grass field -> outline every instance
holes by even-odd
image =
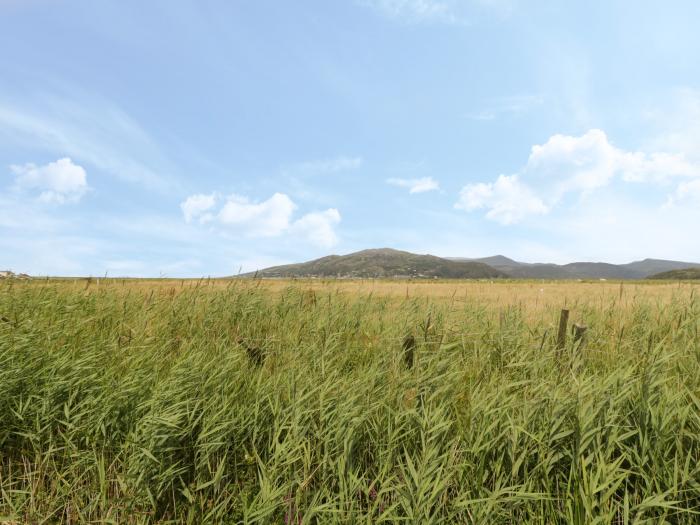
[[[0,281],[0,522],[19,523],[543,523],[700,523],[700,305],[697,285],[672,283],[296,281],[132,280]],[[556,349],[557,320],[562,306],[571,310],[571,320],[589,326],[583,345],[569,339],[564,349]],[[407,366],[402,342],[411,333],[416,342],[413,367]]]

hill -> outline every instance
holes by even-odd
[[[693,263],[669,260],[651,259],[643,259],[645,260],[630,263],[621,266],[640,273],[647,277],[658,273],[667,272],[675,270],[683,270],[691,268],[700,268],[700,263]]]
[[[501,255],[489,257],[472,259],[462,258],[450,258],[450,260],[463,261],[483,262],[515,278],[530,279],[643,279],[657,273],[690,268],[700,268],[700,264],[678,261],[655,259],[646,259],[625,264],[613,264],[598,262],[577,262],[561,265],[549,263],[526,263],[517,261]]]
[[[690,267],[692,268],[679,269],[663,272],[652,275],[648,277],[648,279],[669,280],[700,280],[700,268],[696,267]]]
[[[519,279],[613,279],[617,280],[655,278],[657,274],[694,268],[700,269],[700,264],[660,259],[646,259],[625,264],[614,264],[599,262],[575,262],[561,265],[550,263],[528,263],[517,261],[502,255],[480,258],[443,258],[431,255],[422,255],[386,248],[365,250],[345,255],[332,255],[307,262],[273,267],[246,274],[266,278],[320,277],[349,278],[490,278],[509,277]],[[690,279],[695,277],[677,277],[672,275],[666,279]]]
[[[369,278],[450,278],[462,279],[507,277],[506,273],[481,262],[450,260],[430,255],[422,255],[391,249],[369,249],[345,255],[333,255],[303,263],[272,267],[253,273],[246,274],[247,276],[256,275],[263,278],[304,277]]]

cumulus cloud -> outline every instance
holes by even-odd
[[[608,141],[604,131],[594,129],[579,137],[568,136],[558,134],[551,137],[545,144],[533,146],[524,171],[524,178],[538,185],[549,188],[548,200],[555,200],[570,191],[589,191],[607,184],[615,173],[617,151]]]
[[[533,146],[525,171],[528,177],[543,183],[555,184],[555,189],[560,192],[592,190],[606,185],[617,175],[627,182],[663,182],[678,177],[700,176],[700,166],[688,162],[682,154],[672,154],[660,152],[645,153],[640,151],[632,152],[620,149],[612,145],[603,130],[594,129],[579,137],[560,135],[554,135],[545,144]]]
[[[666,207],[671,207],[674,205],[689,202],[695,204],[700,204],[700,178],[680,183],[674,193],[667,199]]]
[[[510,224],[518,222],[528,215],[535,214],[544,214],[549,211],[547,206],[525,185],[519,181],[518,175],[507,176],[502,175],[493,183],[482,183],[467,185],[461,190],[459,199],[454,207],[468,211],[487,208],[486,217],[504,224]]]
[[[526,164],[519,173],[509,176],[502,175],[493,183],[469,184],[463,188],[455,207],[469,211],[484,208],[488,210],[486,217],[507,224],[518,222],[530,215],[548,213],[568,194],[585,195],[608,185],[616,178],[626,182],[662,184],[680,178],[700,177],[700,165],[689,162],[683,155],[660,152],[625,151],[612,145],[602,130],[594,129],[581,136],[554,135],[543,144],[533,146]]]
[[[397,178],[393,178],[387,179],[386,183],[396,186],[409,189],[409,193],[413,194],[425,192],[439,189],[439,183],[431,177],[424,177],[422,178],[409,179]]]
[[[207,212],[216,206],[217,200],[217,195],[214,193],[208,195],[204,194],[197,194],[189,196],[180,206],[183,212],[186,223],[189,223],[198,218],[200,223],[204,223],[213,219],[213,215]]]
[[[230,195],[218,215],[219,222],[224,225],[236,227],[241,229],[251,236],[260,236],[264,237],[277,236],[289,228],[291,216],[297,207],[287,195],[280,193],[275,193],[271,198],[259,203],[250,202],[248,198],[237,195]]]
[[[71,159],[66,157],[41,166],[30,163],[22,165],[13,165],[9,167],[16,176],[15,181],[15,188],[21,191],[39,191],[39,201],[50,203],[59,203],[78,202],[88,190],[87,175],[84,168],[73,163]]]
[[[247,197],[235,194],[230,195],[224,199],[219,198],[217,193],[207,194],[197,194],[189,196],[180,206],[186,222],[191,222],[197,219],[201,224],[211,222],[227,230],[238,232],[247,237],[274,237],[285,235],[301,238],[321,247],[329,247],[337,243],[337,237],[334,228],[342,219],[337,209],[331,208],[324,211],[308,213],[295,220],[294,215],[298,207],[285,193],[276,193],[266,200],[258,202],[252,201]],[[216,209],[220,201],[224,201],[220,207]]]
[[[690,162],[681,154],[656,153],[646,154],[642,152],[621,153],[618,161],[624,180],[630,182],[666,182],[679,177],[695,177],[700,175],[700,166]]]
[[[292,231],[301,235],[313,244],[322,247],[331,247],[338,243],[338,239],[333,227],[340,222],[341,218],[339,211],[333,207],[324,211],[308,213],[293,223],[292,227]]]

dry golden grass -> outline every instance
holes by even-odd
[[[68,288],[83,289],[91,293],[102,289],[173,294],[196,288],[219,290],[232,287],[248,288],[253,287],[279,294],[291,289],[305,290],[321,293],[332,293],[345,295],[403,299],[417,299],[424,298],[431,303],[477,303],[489,309],[498,309],[514,307],[527,312],[529,317],[535,317],[554,308],[573,307],[601,308],[613,305],[618,309],[627,310],[641,303],[661,305],[690,298],[700,291],[700,283],[656,281],[557,281],[531,280],[514,281],[440,280],[342,280],[294,279],[245,280],[215,279],[76,279],[64,281]]]

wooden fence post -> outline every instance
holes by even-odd
[[[585,340],[586,332],[588,327],[585,325],[576,323],[572,327],[573,335],[573,339],[574,343],[578,343],[580,348],[585,344]]]
[[[561,309],[557,339],[557,350],[560,350],[564,348],[566,343],[566,335],[568,323],[569,315],[569,309]]]
[[[408,334],[404,337],[402,345],[404,364],[409,369],[413,368],[415,358],[416,342],[415,338],[412,334]]]

